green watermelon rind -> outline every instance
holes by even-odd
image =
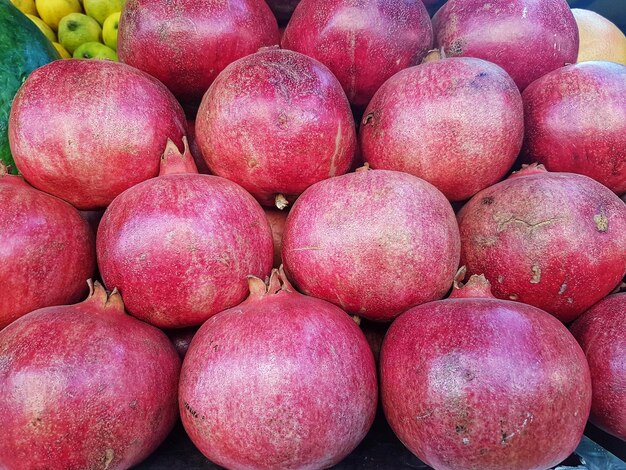
[[[10,166],[13,172],[17,172],[8,141],[8,122],[12,102],[18,90],[32,71],[54,60],[60,59],[58,52],[51,43],[31,20],[29,19],[8,0],[0,0],[0,161],[6,165]]]

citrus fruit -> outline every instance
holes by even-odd
[[[99,42],[87,42],[82,44],[74,50],[73,58],[96,59],[108,59],[112,60],[117,61],[118,59],[117,53],[112,49]]]
[[[597,13],[589,10],[581,9],[572,9],[575,18],[579,29],[580,44],[577,62],[597,60],[605,60],[619,63],[626,64],[626,37],[616,25],[604,17]]]
[[[25,14],[37,15],[37,11],[35,3],[35,0],[11,0],[14,6],[15,6],[21,11]]]
[[[53,46],[56,48],[59,53],[59,55],[64,59],[73,57],[71,55],[61,44],[57,42],[52,42]]]
[[[39,17],[55,31],[58,29],[58,25],[61,19],[68,14],[82,11],[80,3],[76,0],[35,0],[36,5]]]
[[[113,49],[113,50],[117,50],[117,46],[118,28],[121,12],[115,12],[107,17],[103,24],[102,31],[102,36],[104,44]]]
[[[102,25],[107,17],[116,12],[121,12],[122,8],[124,4],[124,0],[83,0],[83,5],[86,13],[98,21]]]
[[[83,43],[92,42],[97,42],[100,40],[102,31],[98,22],[94,19],[82,13],[71,13],[63,18],[60,22],[58,32],[59,42],[66,48],[69,53],[73,53],[75,49]]]

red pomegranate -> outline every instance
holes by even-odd
[[[126,189],[158,174],[159,160],[168,138],[179,144],[185,132],[185,118],[181,107],[161,83],[136,69],[113,61],[70,59],[52,62],[34,71],[27,79],[17,94],[13,103],[9,123],[9,142],[17,167],[26,180],[36,188],[62,198],[80,209],[89,210],[106,207],[115,197]]]
[[[268,285],[258,278],[250,277],[250,295],[246,301],[209,319],[200,329],[194,338],[183,364],[179,389],[179,406],[184,427],[193,442],[207,458],[219,465],[231,469],[265,468],[270,469],[328,468],[346,457],[364,437],[373,422],[377,403],[377,381],[375,364],[366,339],[353,320],[337,307],[321,300],[301,295],[294,291],[284,276],[274,270]]]
[[[191,153],[193,157],[196,166],[199,173],[204,174],[211,174],[202,156],[202,153],[197,143],[196,139],[195,124],[195,120],[187,119],[187,137]]]
[[[389,321],[412,306],[442,298],[449,289],[458,266],[460,249],[458,229],[453,210],[441,192],[427,182],[406,173],[383,170],[367,170],[349,174],[320,182],[308,189],[297,201],[289,214],[283,236],[282,257],[288,276],[302,292],[334,303],[350,313],[375,321]]]
[[[121,61],[146,72],[163,82],[181,102],[199,102],[211,83],[228,64],[240,58],[255,52],[261,47],[279,44],[279,35],[276,20],[264,0],[231,0],[225,1],[203,0],[175,0],[164,2],[156,0],[127,0],[120,19],[118,37],[118,53]]]
[[[403,171],[424,179],[434,185],[452,201],[466,200],[477,192],[501,180],[514,163],[520,151],[524,134],[524,119],[521,95],[515,84],[505,71],[496,65],[479,59],[469,58],[452,58],[427,63],[400,71],[381,87],[367,107],[360,130],[360,140],[364,158],[373,168]]]
[[[365,2],[358,0],[302,0],[296,8],[290,21],[285,30],[281,43],[282,47],[303,53],[318,60],[327,66],[339,80],[351,104],[357,107],[364,108],[377,90],[386,80],[400,70],[419,63],[433,44],[433,31],[429,16],[421,0],[373,0]]]
[[[534,82],[523,92],[526,132],[524,151],[527,162],[538,162],[544,164],[548,170],[584,174],[598,181],[618,194],[626,193],[626,66],[612,62],[594,61],[581,63],[562,68],[548,74]]]
[[[165,438],[177,420],[177,386],[180,368],[180,359],[165,334],[155,328],[126,315],[120,295],[115,290],[109,297],[102,286],[96,283],[87,299],[80,304],[51,307],[34,311],[16,321],[0,332],[0,397],[0,421],[2,425],[2,438],[0,442],[0,468],[25,470],[36,469],[56,470],[79,469],[129,469],[150,455]]]
[[[626,206],[607,188],[588,177],[570,173],[550,173],[541,166],[528,166],[506,180],[476,194],[461,210],[458,215],[462,247],[462,264],[466,264],[471,274],[484,273],[498,298],[516,300],[536,306],[552,314],[564,322],[570,322],[609,293],[617,286],[626,272]]]
[[[344,173],[349,169],[355,150],[356,134],[350,107],[340,85],[330,71],[318,61],[299,53],[272,48],[261,51],[234,62],[219,75],[202,100],[196,119],[196,137],[204,159],[212,173],[232,180],[244,187],[264,205],[282,207],[315,182]]]
[[[199,325],[216,313],[240,303],[247,294],[247,275],[252,274],[264,277],[270,273],[273,256],[272,235],[263,211],[256,201],[238,185],[219,177],[197,174],[188,147],[182,155],[173,143],[169,142],[161,163],[161,172],[159,176],[129,189],[115,199],[105,212],[98,231],[97,242],[98,265],[106,286],[118,288],[123,296],[128,311],[138,318],[161,328],[178,328]]]
[[[9,175],[6,168],[0,163],[0,330],[19,317],[35,309],[79,301],[87,291],[85,281],[93,275],[95,268],[95,238],[88,224],[71,205],[55,197],[32,188],[21,177]]]
[[[282,247],[282,238],[288,213],[285,211],[270,209],[265,209],[265,213],[272,232],[274,251],[274,256],[273,267],[278,268],[282,263],[281,251]]]
[[[550,468],[565,459],[577,446],[582,436],[591,404],[591,379],[583,352],[565,327],[551,315],[532,306],[493,298],[485,277],[473,276],[465,287],[454,291],[451,298],[418,306],[401,315],[390,327],[382,346],[380,370],[382,404],[389,424],[403,443],[424,462],[438,470],[478,469],[485,470],[534,470]]]
[[[477,57],[500,65],[510,75],[521,90],[525,89],[530,83],[551,71],[576,62],[579,43],[577,24],[566,0],[448,0],[433,18],[433,26],[435,34],[435,44],[447,57],[460,56]]]
[[[571,331],[580,344],[585,354],[590,367],[593,390],[590,421],[605,431],[621,439],[626,441],[626,374],[626,292],[606,297],[581,316],[571,327]]]

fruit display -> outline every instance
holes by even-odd
[[[3,61],[0,127],[0,470],[296,470],[333,468],[337,470],[626,470],[626,17],[601,0],[0,0],[0,57]]]

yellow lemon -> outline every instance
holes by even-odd
[[[38,13],[40,18],[51,27],[55,32],[58,28],[58,25],[61,19],[71,13],[82,12],[82,8],[78,0],[35,0]]]
[[[626,37],[616,25],[604,17],[590,10],[578,9],[572,9],[579,31],[580,42],[577,62],[581,62],[595,60],[605,60],[619,63],[626,64]]]
[[[91,42],[97,42],[100,40],[102,31],[98,22],[94,19],[82,13],[71,13],[60,20],[58,32],[59,41],[71,54],[75,51],[77,47],[84,43]]]
[[[35,0],[11,0],[14,6],[24,13],[24,14],[37,15],[36,5],[35,4]]]
[[[124,5],[124,0],[83,0],[83,3],[86,14],[94,18],[102,25],[108,16],[109,17],[112,13],[121,12]]]
[[[30,14],[25,15],[34,23],[51,42],[57,41],[56,35],[52,29],[42,20],[38,17]]]
[[[71,58],[72,57],[69,53],[61,44],[57,42],[53,42],[53,46],[56,48],[60,55],[63,59]]]
[[[108,59],[116,61],[119,59],[115,51],[101,43],[97,42],[89,42],[81,45],[74,51],[73,56],[74,58],[95,59]]]
[[[107,17],[103,25],[102,30],[102,34],[103,42],[109,47],[114,50],[117,50],[117,41],[119,20],[122,12],[116,12]]]

